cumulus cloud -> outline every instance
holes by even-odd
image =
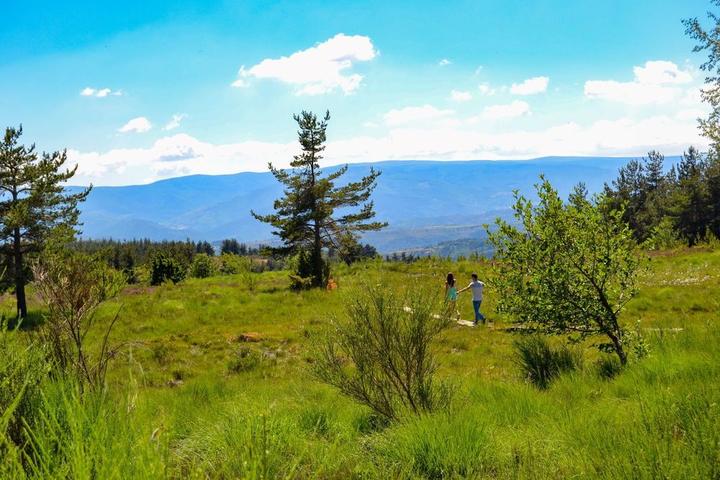
[[[122,96],[122,91],[118,90],[119,91],[114,91],[109,88],[100,88],[98,89],[90,87],[85,87],[80,93],[81,96],[102,98],[110,96]]]
[[[104,152],[83,152],[76,150],[68,150],[68,156],[71,163],[78,165],[78,172],[74,180],[102,185],[140,184],[181,175],[194,174],[223,174],[241,171],[259,171],[266,170],[268,160],[281,167],[287,167],[297,149],[295,141],[287,144],[253,141],[225,144],[213,144],[201,141],[187,134],[176,134],[159,139],[148,148],[115,149]]]
[[[527,102],[516,100],[508,104],[501,104],[489,106],[484,108],[481,117],[487,120],[497,120],[515,118],[531,114],[530,106]]]
[[[539,76],[524,80],[522,83],[517,84],[513,83],[510,89],[510,92],[515,95],[522,95],[524,96],[537,94],[546,92],[549,82],[549,78],[545,76]]]
[[[495,129],[492,124],[463,122],[451,125],[436,123],[396,126],[383,134],[358,136],[331,141],[327,145],[325,165],[349,162],[414,159],[451,160],[532,158],[551,155],[592,155],[631,156],[642,155],[651,149],[657,149],[668,155],[680,153],[690,145],[705,149],[708,142],[700,136],[694,122],[688,121],[679,115],[659,115],[638,119],[624,117],[585,124],[569,122],[538,129],[525,130]],[[251,141],[223,144],[211,144],[185,134],[176,134],[159,139],[147,148],[116,149],[105,152],[83,152],[68,149],[69,161],[78,165],[77,181],[102,185],[137,184],[180,175],[195,174],[224,174],[242,171],[264,171],[269,160],[279,167],[286,167],[299,148],[295,140],[282,143]]]
[[[173,130],[179,127],[183,119],[187,118],[187,114],[181,113],[179,114],[174,114],[170,120],[163,128],[163,130],[168,131]]]
[[[152,127],[151,122],[147,118],[143,117],[137,117],[130,120],[124,125],[118,129],[118,132],[123,133],[128,133],[132,132],[137,133],[141,133],[149,131]]]
[[[319,95],[339,90],[346,94],[351,94],[357,90],[363,78],[361,74],[348,72],[355,63],[370,61],[378,54],[369,37],[358,35],[351,36],[340,33],[329,39],[310,48],[296,52],[290,55],[274,59],[264,59],[259,63],[248,68],[242,66],[238,73],[238,78],[231,84],[236,87],[247,87],[252,79],[265,80],[269,79],[279,81],[294,86],[297,95]]]
[[[450,109],[439,109],[431,105],[427,104],[422,106],[412,107],[407,107],[399,109],[393,109],[387,112],[383,117],[386,125],[393,127],[402,125],[446,118],[454,114],[454,111]]]
[[[584,93],[587,98],[611,101],[636,106],[654,104],[666,104],[674,101],[684,93],[678,85],[690,83],[693,79],[692,74],[687,71],[680,70],[678,66],[672,62],[666,61],[648,61],[642,66],[635,66],[633,70],[635,80],[627,82],[623,82],[612,80],[589,80],[585,82]]]
[[[496,91],[495,89],[491,87],[488,83],[482,83],[478,86],[478,90],[481,96],[490,96],[495,95]]]
[[[471,100],[472,99],[472,95],[469,91],[464,91],[452,90],[450,96],[451,100],[457,102],[466,102]]]

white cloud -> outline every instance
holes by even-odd
[[[690,83],[693,79],[690,72],[680,70],[677,65],[672,62],[666,61],[647,61],[643,67],[636,65],[633,69],[636,81],[643,84],[681,84]]]
[[[452,62],[449,60],[445,58],[442,58],[438,63],[439,66],[446,66],[451,64]]]
[[[483,83],[479,85],[478,86],[478,90],[482,96],[491,96],[495,95],[496,91],[495,89],[491,87],[488,83]]]
[[[272,79],[295,86],[297,95],[318,95],[340,90],[345,94],[351,94],[360,86],[363,76],[357,73],[346,72],[357,62],[364,62],[374,59],[378,54],[369,37],[358,35],[349,36],[341,33],[315,46],[277,59],[265,59],[250,68],[240,67],[237,80],[231,84],[236,87],[247,87],[252,79]]]
[[[508,104],[502,104],[485,107],[481,115],[482,118],[488,120],[495,120],[515,118],[530,114],[531,112],[530,106],[527,102],[516,100]]]
[[[118,90],[119,91],[114,91],[109,88],[102,88],[98,89],[90,87],[87,87],[80,91],[80,96],[96,97],[101,98],[109,96],[122,96],[122,91]]]
[[[464,102],[469,101],[472,99],[472,95],[469,91],[464,91],[452,90],[450,96],[451,100],[452,100],[456,102]]]
[[[168,131],[175,129],[179,127],[182,120],[186,118],[187,118],[187,114],[182,113],[180,114],[173,114],[172,118],[171,119],[163,128],[163,130]]]
[[[149,131],[152,127],[151,122],[147,118],[143,117],[137,117],[130,120],[124,125],[118,129],[118,132],[123,133],[133,132],[136,133],[141,133]]]
[[[532,95],[546,92],[549,82],[549,78],[545,76],[539,76],[524,80],[522,83],[518,84],[513,83],[510,89],[510,92],[515,95]]]
[[[420,124],[400,124],[383,134],[357,136],[328,142],[324,165],[353,162],[412,159],[455,160],[486,159],[517,159],[556,155],[640,156],[653,148],[669,155],[681,153],[691,144],[703,149],[707,147],[707,141],[699,135],[695,122],[683,118],[690,113],[681,111],[676,115],[659,115],[637,119],[624,117],[585,124],[573,122],[561,123],[544,128],[527,130],[498,128],[496,123],[486,121],[445,123],[449,114],[435,115],[433,120]],[[79,165],[76,181],[101,185],[136,184],[187,174],[224,174],[245,171],[265,171],[268,160],[281,168],[286,167],[298,149],[297,141],[291,139],[286,143],[275,143],[250,140],[224,144],[211,144],[185,134],[176,134],[159,139],[146,148],[118,149],[102,152],[67,151],[71,162]]]
[[[654,104],[666,104],[674,101],[683,94],[683,90],[676,85],[690,83],[693,79],[690,72],[680,70],[675,63],[667,61],[647,61],[644,66],[635,66],[633,70],[634,74],[634,80],[629,82],[621,82],[613,80],[589,80],[585,82],[584,93],[587,98],[611,101],[636,106]]]
[[[416,107],[407,107],[399,109],[393,109],[387,112],[384,116],[385,123],[389,126],[399,126],[407,124],[439,119],[446,118],[454,114],[454,111],[449,109],[439,109],[426,103],[425,105]]]

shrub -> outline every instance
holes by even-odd
[[[194,258],[190,268],[190,275],[195,278],[206,278],[212,276],[215,272],[215,265],[212,258],[208,255],[204,253],[197,253]]]
[[[545,337],[534,335],[515,341],[516,361],[523,372],[523,376],[540,389],[546,389],[554,379],[564,372],[576,370],[581,367],[582,359],[580,353],[565,346],[553,348]]]
[[[681,246],[683,243],[679,237],[672,219],[668,217],[664,217],[656,226],[652,228],[650,236],[643,244],[644,247],[650,250],[669,250]]]
[[[235,373],[239,373],[253,370],[259,366],[261,358],[259,353],[250,347],[242,346],[236,351],[234,355],[228,363],[228,371]]]
[[[317,346],[314,372],[319,379],[339,389],[342,393],[371,408],[378,414],[390,420],[397,419],[406,412],[417,414],[432,411],[447,405],[449,401],[449,389],[444,385],[435,383],[436,362],[431,349],[432,342],[449,323],[448,317],[437,314],[443,310],[438,296],[419,291],[401,296],[379,286],[366,288],[354,296],[347,308],[347,319],[333,321],[331,330]]]
[[[114,352],[109,346],[108,337],[118,315],[109,323],[101,337],[99,351],[93,354],[88,350],[85,338],[95,325],[94,314],[101,303],[117,294],[125,283],[124,275],[105,264],[101,258],[71,251],[47,252],[33,268],[36,288],[42,298],[47,304],[48,312],[43,332],[46,343],[50,346],[53,359],[60,368],[71,371],[82,386],[86,384],[95,388],[104,387],[105,376],[109,361]]]
[[[186,274],[186,268],[174,257],[164,252],[160,252],[153,257],[151,267],[151,285],[160,285],[166,281],[170,281],[174,283],[178,283],[184,279]]]
[[[228,253],[222,253],[218,259],[218,269],[220,273],[226,275],[230,275],[237,274],[241,272],[243,268],[242,261],[242,257]]]

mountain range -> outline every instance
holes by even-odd
[[[367,234],[364,240],[376,246],[380,252],[420,249],[445,242],[482,238],[484,225],[498,216],[510,216],[514,189],[531,197],[540,174],[544,174],[565,197],[577,182],[584,182],[591,193],[601,191],[605,183],[611,181],[629,158],[609,157],[548,157],[530,160],[485,161],[390,161],[350,165],[344,181],[353,181],[368,173],[371,167],[382,172],[373,196],[378,220],[390,222],[384,231]],[[265,214],[272,210],[273,201],[282,194],[281,186],[269,172],[222,175],[197,175],[174,178],[143,185],[112,187],[96,186],[81,207],[82,237],[124,239],[141,238],[177,240],[186,239],[215,241],[232,237],[247,243],[272,243],[271,228],[251,217],[250,210]],[[339,167],[326,167],[328,173]]]

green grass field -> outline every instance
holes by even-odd
[[[651,347],[650,357],[635,361],[610,381],[598,375],[595,363],[602,355],[587,342],[584,349],[584,369],[558,378],[547,390],[538,390],[524,379],[514,359],[513,342],[519,334],[507,329],[509,320],[494,313],[493,286],[488,286],[483,311],[494,324],[490,327],[450,327],[435,345],[440,367],[437,375],[457,388],[451,406],[445,411],[384,425],[367,410],[314,379],[310,370],[313,343],[333,315],[344,315],[344,303],[363,283],[380,284],[389,289],[436,287],[441,293],[445,274],[452,270],[464,284],[473,270],[486,278],[487,264],[425,260],[410,265],[379,262],[336,268],[337,291],[289,292],[286,272],[259,273],[255,291],[249,291],[241,276],[221,276],[158,287],[129,286],[118,298],[102,306],[98,319],[105,324],[120,309],[120,317],[112,334],[113,342],[125,344],[110,368],[107,397],[80,401],[68,387],[49,388],[44,397],[49,413],[39,436],[56,439],[46,446],[65,453],[47,454],[46,471],[37,470],[36,478],[605,478],[720,478],[720,252],[698,249],[653,255],[639,293],[622,316],[626,325],[639,324]],[[460,297],[462,318],[471,319],[470,298]],[[12,301],[6,297],[2,307],[12,312]],[[32,329],[17,334],[32,337]]]

